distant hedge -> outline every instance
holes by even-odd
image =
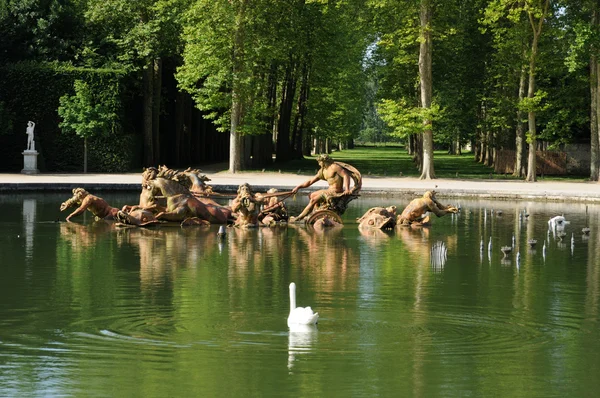
[[[127,109],[132,105],[122,101],[128,97],[124,83],[127,72],[119,70],[79,68],[59,63],[21,62],[0,67],[0,102],[2,106],[0,125],[0,172],[19,172],[23,167],[22,151],[26,148],[27,137],[25,133],[28,120],[35,121],[35,145],[38,152],[38,167],[41,172],[81,172],[83,168],[83,140],[73,134],[64,134],[58,126],[60,121],[58,114],[59,98],[64,95],[73,93],[73,84],[76,79],[84,80],[95,90],[113,96],[118,103],[121,124],[110,136],[94,138],[89,141],[88,170],[92,172],[117,172],[128,171],[135,167],[141,157],[141,138],[136,136],[133,131],[124,131],[123,127],[132,125],[123,109]]]

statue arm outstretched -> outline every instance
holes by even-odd
[[[454,207],[450,205],[445,206],[438,201],[434,199],[433,200],[429,199],[427,199],[427,203],[429,210],[439,217],[443,216],[449,213],[456,213],[457,209]]]
[[[440,217],[443,216],[448,213],[445,209],[445,207],[441,203],[436,200],[434,200],[427,198],[426,201],[429,211],[433,212],[436,216]]]
[[[74,217],[83,213],[90,205],[90,203],[85,201],[79,206],[79,207],[68,216],[66,217],[66,221],[70,221],[72,217]]]
[[[318,181],[322,179],[322,173],[320,170],[319,173],[310,179],[300,184],[293,189],[291,192],[295,194],[298,190],[302,188],[306,188],[312,185]]]

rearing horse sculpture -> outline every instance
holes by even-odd
[[[181,178],[180,173],[162,166],[158,169],[158,173],[145,181],[145,189],[150,189],[153,195],[161,195],[167,198],[166,209],[155,217],[160,220],[171,221],[183,221],[187,219],[197,217],[211,223],[224,224],[233,221],[231,209],[221,205],[209,199],[202,201],[197,198],[183,185],[176,180]]]

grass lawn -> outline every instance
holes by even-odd
[[[384,176],[398,176],[419,177],[420,174],[410,155],[408,155],[405,149],[400,147],[356,147],[355,149],[332,152],[332,159],[349,163],[358,169],[363,175]],[[484,179],[496,179],[519,180],[511,175],[495,174],[493,169],[475,161],[473,153],[468,152],[461,155],[450,155],[445,151],[434,151],[434,170],[437,178]],[[318,169],[316,157],[308,157],[301,160],[295,160],[283,163],[277,163],[266,170],[270,170],[310,175],[315,174]],[[587,176],[545,176],[543,179],[585,181]]]

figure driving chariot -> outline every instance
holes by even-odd
[[[334,160],[327,154],[322,154],[316,158],[320,168],[314,177],[295,187],[292,191],[294,194],[303,188],[307,188],[319,181],[324,180],[329,184],[328,188],[315,191],[309,194],[309,203],[301,213],[296,217],[290,217],[290,222],[297,222],[305,220],[307,224],[312,225],[318,220],[327,218],[342,225],[342,220],[341,216],[346,210],[350,202],[359,197],[359,192],[362,185],[362,177],[360,172],[354,167],[348,164]]]

